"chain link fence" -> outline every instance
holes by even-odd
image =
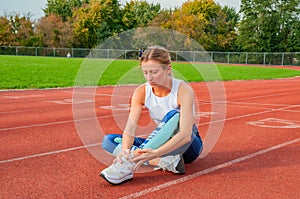
[[[270,65],[293,66],[300,66],[300,52],[286,52],[270,53],[248,52],[217,52],[195,51],[171,51],[170,53],[173,61],[205,62],[210,62],[232,64],[249,64]],[[30,56],[37,56],[60,57],[67,57],[68,54],[75,58],[91,58],[114,59],[138,59],[138,50],[109,49],[96,49],[74,48],[55,48],[33,47],[11,46],[0,46],[0,55]]]

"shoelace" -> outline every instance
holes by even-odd
[[[131,172],[132,169],[134,165],[134,163],[133,163],[128,160],[124,158],[123,161],[123,163],[122,164],[118,162],[116,162],[115,161],[114,166],[118,171],[125,172]]]
[[[160,162],[158,167],[154,168],[156,170],[162,169],[163,171],[167,170],[170,171],[174,171],[172,172],[176,171],[176,169],[172,167],[172,163],[173,165],[175,160],[174,157],[171,156],[169,157],[162,158]]]
[[[168,167],[172,164],[168,163],[165,163],[167,162],[162,161],[159,166],[154,168],[154,170],[157,170],[162,169],[164,171],[168,170]]]

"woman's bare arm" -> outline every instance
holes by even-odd
[[[131,99],[131,104],[129,116],[125,128],[123,132],[122,146],[122,150],[125,151],[126,149],[130,149],[133,143],[135,135],[136,128],[141,114],[144,102],[145,94],[145,87],[146,86],[142,85],[135,89],[135,90]]]

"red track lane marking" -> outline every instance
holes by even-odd
[[[300,138],[296,138],[296,139],[285,142],[256,152],[224,163],[204,170],[175,180],[164,183],[148,189],[125,196],[119,199],[135,198],[139,197],[144,196],[147,194],[155,192],[170,186],[184,182],[195,178],[224,168],[241,162],[255,157],[284,147],[298,142],[300,141]]]

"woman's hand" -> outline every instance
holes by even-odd
[[[145,162],[146,162],[157,157],[155,151],[156,150],[148,149],[141,149],[135,152],[138,153],[135,156],[132,160],[136,164],[134,168],[132,169],[135,171]]]
[[[131,161],[132,156],[131,158],[130,154],[130,150],[128,149],[127,148],[124,152],[124,150],[119,153],[114,161],[114,164],[116,161],[121,164],[123,163],[123,158],[124,156],[127,160]]]

